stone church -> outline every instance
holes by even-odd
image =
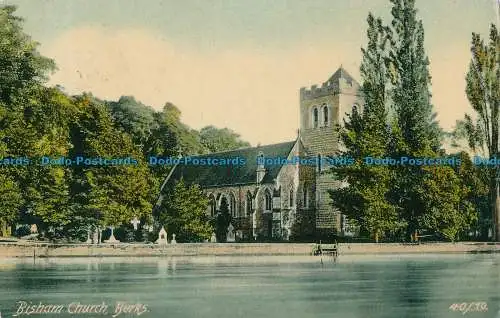
[[[362,105],[359,85],[341,66],[327,81],[320,85],[300,89],[300,127],[297,138],[292,141],[197,156],[192,158],[245,158],[246,164],[229,166],[215,165],[176,165],[165,183],[182,178],[188,184],[199,184],[209,198],[208,215],[213,217],[219,212],[221,205],[226,204],[232,217],[232,222],[238,240],[269,239],[285,240],[294,239],[311,239],[334,235],[343,236],[346,231],[347,220],[331,206],[331,201],[327,190],[343,185],[327,172],[328,166],[321,165],[322,157],[338,155],[339,147],[335,126],[342,123],[346,113],[350,113],[353,108]],[[314,159],[319,164],[263,164],[258,158],[291,158],[296,157]]]

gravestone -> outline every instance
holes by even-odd
[[[236,238],[240,240],[243,239],[243,232],[242,230],[238,230],[237,232],[236,230]]]
[[[171,244],[176,244],[177,243],[176,240],[176,234],[173,234],[172,237]]]
[[[96,228],[93,233],[92,239],[92,243],[94,244],[98,244],[99,242],[99,230]]]
[[[235,234],[233,225],[230,223],[227,230],[227,242],[235,242]]]
[[[215,243],[217,242],[216,235],[215,233],[212,233],[210,240],[211,243]]]
[[[257,238],[257,217],[256,219],[257,212],[254,212],[252,215],[252,235],[255,241]]]
[[[86,243],[88,244],[92,244],[93,240],[92,242],[91,234],[92,230],[91,228],[88,228],[87,233],[87,238]]]
[[[135,218],[131,221],[131,225],[132,223],[134,227],[134,230],[137,230],[138,228],[138,224],[142,223],[140,222],[141,221],[137,219],[137,217],[133,217]]]
[[[114,235],[114,227],[112,226],[110,227],[111,231],[111,235],[109,239],[104,242],[106,243],[119,243],[120,241],[115,238]]]
[[[168,243],[167,237],[167,233],[163,226],[162,227],[158,235],[158,241],[157,239],[156,243],[162,245],[167,245]]]
[[[31,224],[30,230],[32,235],[33,234],[34,234],[38,232],[37,225],[35,224]]]

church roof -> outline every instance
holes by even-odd
[[[338,82],[341,78],[346,80],[349,83],[357,83],[355,79],[341,66],[340,66],[335,73],[331,76],[327,82]]]
[[[178,180],[182,177],[187,184],[198,184],[202,187],[229,186],[234,185],[255,183],[257,179],[257,157],[261,151],[265,157],[274,157],[287,158],[297,141],[291,141],[276,144],[245,148],[235,150],[195,156],[190,158],[205,159],[226,159],[243,158],[246,164],[234,165],[205,165],[179,164],[173,172],[170,180]],[[265,166],[266,173],[261,183],[272,183],[281,169],[282,165],[272,165],[270,166]]]

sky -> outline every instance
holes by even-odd
[[[366,45],[366,19],[369,12],[384,19],[387,24],[390,20],[390,1],[385,0],[128,0],[3,0],[3,3],[18,5],[17,14],[25,18],[25,31],[40,43],[40,50],[43,55],[54,58],[59,70],[52,75],[49,84],[62,86],[69,95],[86,91],[106,100],[116,100],[123,95],[130,95],[160,111],[166,102],[174,103],[182,112],[182,121],[196,130],[208,125],[233,129],[253,145],[276,143],[295,139],[299,125],[299,88],[325,82],[341,65],[358,80],[362,46]],[[418,16],[423,20],[425,31],[425,46],[431,65],[433,103],[442,127],[449,131],[466,112],[473,113],[465,94],[465,76],[470,58],[471,32],[487,37],[490,23],[498,23],[495,0],[417,0]]]

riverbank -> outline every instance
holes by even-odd
[[[60,244],[25,242],[20,241],[16,242],[0,242],[0,258],[67,257],[118,257],[175,256],[228,255],[248,256],[257,255],[261,256],[266,255],[311,255],[313,248],[316,244],[308,243],[189,243],[160,246],[156,244],[102,244],[98,245],[86,244]],[[458,243],[430,243],[415,245],[396,243],[379,243],[339,244],[338,250],[340,255],[387,254],[407,254],[418,253],[422,254],[433,253],[500,253],[500,243],[488,243],[460,242]]]

